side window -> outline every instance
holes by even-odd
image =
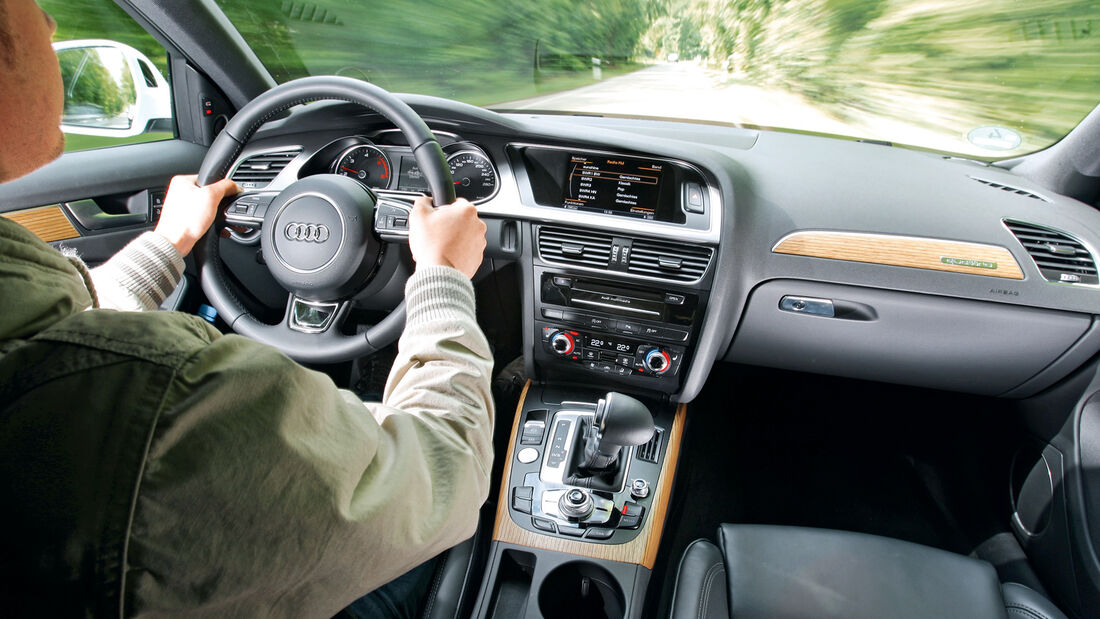
[[[66,138],[66,152],[174,138],[176,125],[173,113],[167,54],[161,45],[111,0],[39,0],[39,5],[59,23],[53,44],[61,69],[65,103],[61,124]]]

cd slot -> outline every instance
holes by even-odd
[[[642,317],[648,317],[659,321],[663,316],[663,304],[655,303],[648,303],[641,300],[621,296],[579,291],[575,291],[571,299],[573,304],[586,307],[603,309],[611,312]]]
[[[687,331],[692,328],[699,300],[696,295],[686,292],[628,288],[603,281],[554,273],[544,273],[541,278],[540,309],[552,309],[554,313],[571,308],[595,314],[593,321],[610,321],[617,317],[630,325],[639,324],[643,321],[657,323],[662,326],[675,326]],[[600,327],[599,323],[592,326]]]

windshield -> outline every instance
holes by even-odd
[[[1097,104],[1100,61],[1100,4],[1093,0],[715,0],[514,0],[506,4],[475,0],[360,2],[333,0],[265,2],[218,0],[219,4],[278,82],[308,75],[335,74],[365,79],[391,91],[436,95],[500,110],[666,118],[827,134],[882,141],[994,160],[1040,150],[1060,139]]]

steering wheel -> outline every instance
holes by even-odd
[[[228,325],[236,332],[275,347],[298,361],[321,363],[341,362],[373,353],[396,340],[405,326],[404,301],[399,304],[387,317],[359,335],[345,335],[340,329],[350,312],[353,295],[364,287],[375,272],[384,242],[407,242],[408,204],[378,198],[361,183],[342,175],[322,174],[298,180],[281,191],[243,193],[228,201],[224,219],[212,227],[194,249],[203,291]],[[454,186],[442,149],[427,125],[407,104],[375,85],[346,77],[316,76],[294,80],[272,88],[243,107],[214,140],[200,168],[197,181],[200,187],[223,179],[252,136],[266,122],[294,105],[321,100],[344,100],[367,107],[393,122],[404,135],[437,203],[450,204],[455,200]],[[243,225],[261,229],[261,247],[268,267],[275,280],[290,293],[284,319],[274,326],[256,320],[237,296],[219,254],[219,225]]]

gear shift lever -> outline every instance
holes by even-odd
[[[638,400],[617,392],[608,392],[598,403],[592,424],[586,428],[584,438],[584,454],[581,463],[581,468],[594,472],[605,471],[613,467],[616,463],[623,447],[641,445],[650,440],[654,431],[653,419],[647,407]]]

